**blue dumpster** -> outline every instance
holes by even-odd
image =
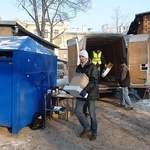
[[[16,134],[24,127],[30,124],[33,116],[36,111],[44,112],[44,95],[48,89],[52,86],[56,86],[57,68],[57,56],[47,49],[35,41],[31,38],[27,36],[14,36],[10,37],[0,37],[0,126],[5,126],[11,129],[12,133]]]

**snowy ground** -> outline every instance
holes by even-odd
[[[32,130],[28,127],[24,127],[24,128],[20,130],[18,134],[10,134],[6,127],[0,127],[0,150],[60,150],[150,150],[150,106],[150,100],[148,99],[141,101],[133,101],[134,109],[132,110],[126,110],[123,108],[117,107],[118,101],[117,99],[104,97],[96,102],[97,115],[98,125],[98,136],[96,141],[90,141],[89,139],[90,133],[86,137],[82,139],[78,137],[82,129],[77,119],[75,114],[70,116],[69,120],[65,121],[60,119],[47,120],[47,124],[45,130]]]
[[[45,130],[32,130],[27,126],[20,130],[18,134],[11,134],[6,127],[0,127],[0,150],[150,150],[150,99],[138,100],[139,101],[132,100],[134,108],[133,110],[126,110],[123,108],[118,107],[118,99],[113,97],[104,97],[96,101],[96,108],[98,124],[98,135],[96,141],[89,141],[90,133],[84,138],[82,139],[78,136],[82,130],[82,129],[75,114],[71,115],[68,121],[63,120],[59,119],[55,119],[47,120],[47,124]],[[58,83],[62,85],[62,80],[60,79]],[[68,83],[67,79],[65,78],[65,82]]]

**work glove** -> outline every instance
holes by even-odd
[[[86,91],[87,90],[82,89],[84,90],[81,90],[80,94],[83,98],[87,98],[88,94]]]

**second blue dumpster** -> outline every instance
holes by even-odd
[[[11,37],[0,37],[0,96],[0,125],[5,126],[10,128],[12,133],[18,133],[20,129],[21,129],[31,123],[34,113],[38,111],[44,112],[44,95],[48,89],[52,86],[56,86],[57,68],[57,56],[55,55],[49,50],[45,48],[31,38],[26,36],[20,37],[22,36],[13,36]]]

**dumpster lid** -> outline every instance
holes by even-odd
[[[51,51],[47,49],[37,42],[30,37],[28,36],[9,36],[7,37],[0,37],[0,51],[5,50],[20,50],[30,52],[32,52],[44,54],[48,54],[55,55],[55,54],[51,52]]]

